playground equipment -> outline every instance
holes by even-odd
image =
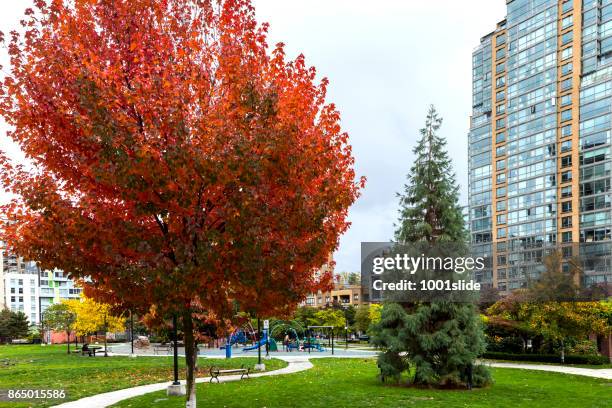
[[[227,347],[231,347],[237,344],[246,344],[249,340],[249,338],[254,340],[257,337],[255,331],[252,326],[250,322],[248,322],[241,327],[234,331],[224,346],[220,346],[220,350],[226,350]]]
[[[272,338],[268,336],[267,331],[268,330],[264,330],[264,334],[263,338],[251,346],[243,348],[242,351],[248,351],[255,350],[259,348],[268,344],[268,351],[278,351],[278,349],[276,341]]]
[[[309,354],[313,348],[319,351],[324,351],[320,343],[317,341],[317,343],[312,342],[313,338],[312,339],[313,329],[317,331],[324,331],[328,334],[331,334],[331,336],[327,336],[329,341],[329,345],[331,346],[331,354],[334,355],[334,326],[308,326],[308,335],[309,343],[303,345],[304,349],[308,348]],[[318,349],[316,345],[318,343]]]
[[[247,337],[244,331],[240,329],[237,329],[230,337],[230,341],[226,345],[220,346],[220,349],[223,350],[227,347],[231,347],[236,344],[239,343],[239,344],[243,344],[247,343]]]
[[[304,334],[304,329],[299,323],[281,320],[277,320],[272,324],[270,332],[271,336],[278,339],[280,338],[284,338],[285,335],[290,334],[291,342],[287,346],[289,351],[294,350],[300,350],[302,342],[300,339],[300,334],[298,333]]]

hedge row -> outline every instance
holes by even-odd
[[[560,363],[560,355],[556,354],[520,354],[500,352],[486,352],[482,357],[489,359],[501,360],[518,361],[540,362],[553,363]],[[577,364],[598,365],[609,364],[610,362],[609,357],[598,355],[565,355],[565,364]]]

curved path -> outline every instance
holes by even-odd
[[[110,392],[99,394],[54,406],[53,408],[80,408],[84,407],[91,408],[104,408],[124,400],[150,393],[167,389],[170,384],[167,380],[166,382],[139,386]],[[288,365],[284,368],[272,371],[250,374],[251,378],[280,375],[294,373],[306,370],[313,367],[307,357],[301,358],[292,358],[282,359],[288,362]],[[220,382],[240,381],[240,375],[228,375],[219,377]],[[210,377],[196,378],[196,383],[208,382]]]
[[[612,369],[595,369],[566,366],[539,364],[524,364],[500,362],[493,363],[489,362],[485,362],[486,365],[493,367],[502,368],[521,369],[543,371],[560,373],[578,375],[596,378],[608,379],[612,379]]]

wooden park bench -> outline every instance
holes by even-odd
[[[210,367],[209,372],[211,377],[209,382],[212,383],[213,379],[216,379],[219,384],[219,375],[232,374],[241,374],[241,381],[245,376],[249,379],[250,368],[243,365],[242,364],[241,368],[234,369],[230,369],[222,370],[214,366]]]
[[[161,344],[157,345],[154,345],[153,348],[154,354],[156,355],[160,352],[165,352],[163,353],[169,354],[172,350],[172,345],[170,344]]]

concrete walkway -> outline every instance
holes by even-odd
[[[504,368],[521,369],[554,372],[568,374],[578,375],[596,378],[612,379],[612,369],[594,369],[565,366],[538,364],[530,364],[508,363],[503,362],[493,363],[485,362],[486,365],[493,367]]]
[[[61,404],[52,408],[104,408],[119,402],[123,400],[158,391],[166,390],[170,382],[159,383],[139,386],[100,394]],[[256,373],[250,375],[251,378],[289,374],[307,370],[314,366],[304,357],[296,357],[292,358],[282,359],[288,362],[288,366],[284,368],[268,372]],[[240,375],[219,376],[220,382],[240,381]],[[208,382],[210,377],[196,378],[196,383]]]

